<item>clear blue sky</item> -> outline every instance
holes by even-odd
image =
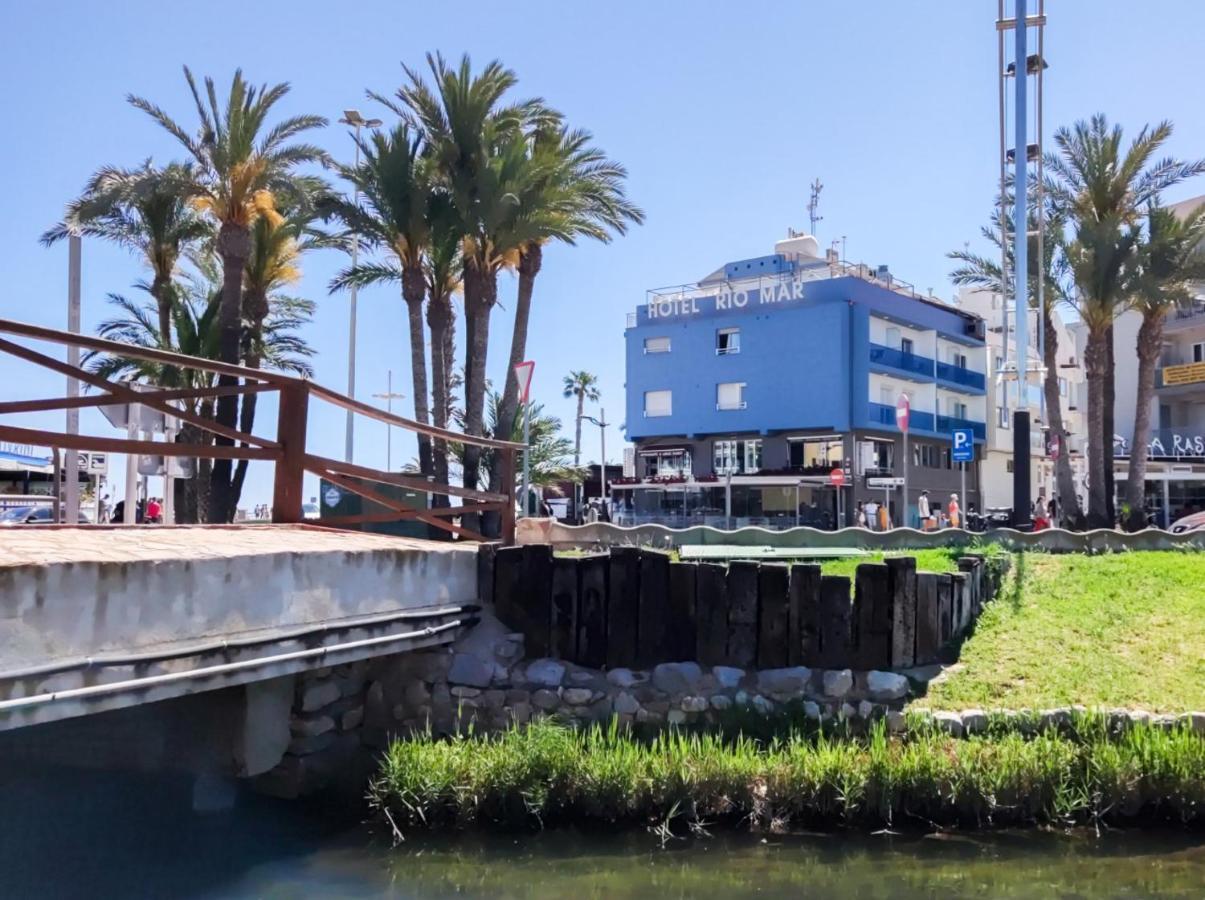
[[[123,99],[130,91],[152,98],[184,122],[193,122],[181,64],[226,82],[237,65],[255,82],[288,80],[294,86],[281,111],[322,113],[333,120],[349,105],[372,111],[363,90],[390,92],[402,82],[401,60],[418,66],[429,49],[454,57],[467,50],[479,65],[496,56],[518,72],[521,94],[545,97],[630,169],[630,196],[647,211],[648,223],[610,246],[550,247],[537,285],[529,348],[537,361],[534,394],[572,430],[572,403],[560,397],[560,378],[572,368],[597,372],[609,418],[622,422],[624,317],[651,287],[696,279],[728,260],[765,254],[788,227],[805,228],[809,182],[823,179],[821,244],[846,235],[849,259],[889,264],[900,277],[949,296],[947,251],[975,239],[991,203],[996,173],[995,0],[782,2],[434,3],[226,2],[181,4],[135,0],[106,4],[76,1],[53,5],[9,4],[0,43],[2,142],[0,240],[4,277],[0,315],[65,327],[66,246],[43,250],[36,240],[99,164],[168,160],[179,153],[169,137]],[[1133,132],[1143,123],[1169,117],[1177,125],[1170,152],[1205,156],[1199,53],[1205,29],[1205,3],[1193,1],[1049,0],[1047,118],[1049,128],[1101,110]],[[381,287],[361,293],[360,396],[385,389],[387,368],[394,369],[394,389],[410,395],[404,320],[398,293]],[[342,259],[329,252],[307,258],[300,291],[320,302],[308,338],[318,351],[317,380],[333,387],[346,386],[347,300],[327,295],[326,284]],[[88,242],[84,254],[84,324],[89,329],[106,316],[105,293],[126,290],[142,273],[124,251]],[[60,393],[62,381],[0,357],[0,398]],[[502,277],[489,374],[499,383],[508,348],[514,279]],[[342,456],[343,414],[324,406],[311,416],[310,439],[320,453]],[[384,464],[384,426],[365,422],[357,430],[357,461]],[[337,126],[316,137],[331,153],[348,158],[352,143]],[[250,479],[244,506],[269,499],[267,470]],[[261,434],[274,429],[275,406],[261,406]],[[395,437],[395,461],[413,455],[412,442]],[[597,430],[588,431],[586,457],[597,458]],[[103,421],[88,415],[84,426],[110,435]],[[1187,187],[1170,200],[1205,192],[1204,184]]]

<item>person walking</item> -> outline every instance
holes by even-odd
[[[950,497],[947,514],[949,518],[950,527],[955,528],[961,527],[961,512],[959,504],[959,498],[957,493],[953,493]]]
[[[873,499],[866,501],[864,509],[864,513],[866,521],[866,526],[871,530],[877,530],[879,526],[878,512],[879,504]]]
[[[920,529],[924,531],[931,530],[931,510],[927,491],[923,490],[918,499],[918,514]]]
[[[151,496],[146,505],[146,521],[151,524],[161,524],[162,506],[160,500]]]
[[[862,528],[867,528],[867,516],[863,501],[858,500],[856,504],[855,515],[855,527]]]

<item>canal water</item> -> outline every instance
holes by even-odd
[[[1205,834],[1140,830],[1063,833],[1023,831],[933,835],[849,834],[731,835],[663,843],[651,832],[583,833],[562,830],[528,835],[413,835],[395,848],[387,834],[360,823],[358,811],[239,795],[227,810],[196,814],[191,784],[176,780],[149,781],[72,773],[53,778],[14,778],[11,772],[0,778],[0,898],[310,898],[677,898],[792,897],[857,898],[1064,897],[1200,897],[1205,895]]]

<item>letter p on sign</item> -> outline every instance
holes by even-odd
[[[952,431],[952,462],[972,462],[974,458],[974,436],[971,428],[957,428]]]

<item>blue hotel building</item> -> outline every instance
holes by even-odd
[[[722,525],[730,516],[740,525],[835,527],[840,519],[851,525],[857,501],[887,504],[893,524],[916,524],[916,500],[925,489],[936,506],[959,489],[961,472],[950,460],[950,430],[970,426],[979,445],[985,437],[985,351],[983,319],[911,290],[882,267],[850,266],[820,255],[814,237],[793,236],[777,244],[772,255],[729,263],[698,283],[649,292],[647,302],[628,317],[626,332],[626,433],[635,446],[635,474],[612,485],[618,508],[626,521]],[[910,397],[908,498],[902,496],[904,437],[896,425],[895,409],[901,392]],[[978,505],[978,465],[966,471],[968,502]],[[842,469],[844,487],[832,486],[833,469]]]

